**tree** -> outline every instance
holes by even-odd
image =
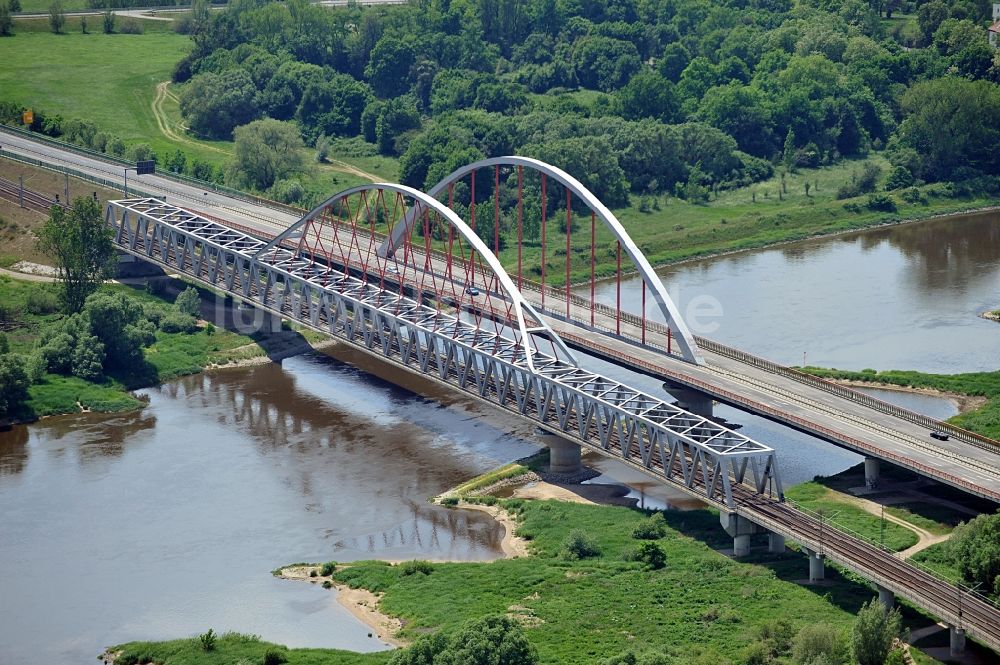
[[[0,36],[8,36],[12,34],[13,20],[11,14],[11,10],[7,1],[5,0],[0,0]]]
[[[409,43],[403,40],[396,34],[386,34],[375,45],[371,53],[369,62],[365,70],[365,75],[376,94],[383,98],[391,98],[404,94],[409,88],[409,73],[415,59],[415,51]]]
[[[16,414],[28,397],[28,389],[30,385],[30,381],[26,371],[24,359],[12,354],[2,354],[0,358],[0,418],[9,417]]]
[[[893,640],[900,635],[902,625],[900,612],[898,608],[886,611],[885,607],[876,597],[860,608],[852,630],[851,639],[851,652],[858,665],[884,665],[891,650]]]
[[[263,190],[272,186],[276,181],[303,169],[303,159],[300,151],[304,146],[297,127],[292,123],[269,119],[265,119],[252,122],[236,129],[233,161],[230,166],[230,180],[237,184],[247,185]]]
[[[141,303],[123,293],[98,292],[87,298],[84,313],[89,323],[89,331],[104,347],[104,366],[107,370],[133,372],[140,368],[144,359],[142,349],[155,341],[155,329],[152,323],[145,318]],[[77,336],[77,345],[87,336],[85,332]]]
[[[621,115],[627,119],[655,118],[667,123],[672,122],[679,109],[679,105],[673,84],[655,71],[647,70],[635,75],[616,95]]]
[[[83,307],[86,299],[102,282],[114,273],[117,257],[112,241],[112,229],[104,223],[101,208],[97,201],[88,196],[75,198],[69,210],[54,205],[48,219],[38,232],[38,248],[54,260],[60,280],[62,301],[65,311],[72,313],[80,311]]]
[[[66,17],[61,0],[54,0],[50,6],[49,13],[49,22],[52,33],[60,34],[66,21]]]
[[[794,638],[792,653],[794,662],[803,665],[814,665],[819,658],[825,657],[830,664],[843,662],[842,653],[843,649],[840,637],[836,628],[829,624],[819,623],[805,625]]]
[[[196,317],[200,316],[200,296],[198,290],[193,287],[189,287],[179,294],[175,300],[175,304],[180,312]]]
[[[991,174],[1000,174],[1000,155],[993,148],[1000,139],[1000,86],[986,81],[969,81],[955,76],[916,84],[904,94],[902,104],[904,119],[898,131],[901,146],[914,149],[921,157],[918,170],[914,175],[927,180],[949,179],[960,167],[970,167]]]
[[[107,9],[102,16],[102,26],[104,34],[112,34],[115,32],[116,16],[115,12],[111,9]]]
[[[235,127],[246,124],[258,116],[258,110],[255,102],[256,88],[248,73],[242,69],[230,69],[221,74],[205,73],[194,76],[181,96],[180,103],[181,112],[191,129],[197,134],[210,138],[229,139]]]
[[[608,37],[594,35],[581,38],[574,47],[573,60],[581,86],[606,91],[612,91],[622,87],[641,69],[642,63],[636,46],[632,43]]]
[[[959,526],[952,535],[949,547],[954,561],[966,583],[970,585],[978,585],[989,594],[1000,598],[1000,512],[992,515],[981,515],[970,521]]]

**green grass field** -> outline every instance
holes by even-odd
[[[835,525],[859,534],[876,543],[883,542],[886,547],[893,551],[900,551],[918,543],[918,537],[914,532],[900,525],[887,521],[884,525],[884,541],[883,537],[883,525],[879,516],[873,515],[839,497],[836,493],[818,482],[808,482],[789,488],[786,492],[786,496],[805,508],[822,514]]]
[[[67,117],[87,119],[118,135],[127,142],[149,142],[157,152],[171,150],[171,145],[158,131],[152,110],[157,83],[168,80],[175,64],[191,47],[187,37],[168,32],[128,35],[82,34],[74,32],[63,35],[19,31],[13,38],[0,39],[0,61],[18,63],[16,67],[0,67],[0,88],[5,98]],[[95,21],[94,30],[100,30],[99,24]]]

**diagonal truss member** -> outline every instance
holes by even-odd
[[[238,297],[261,308],[347,342],[409,370],[521,416],[605,456],[617,459],[714,505],[734,509],[733,483],[746,483],[762,494],[770,486],[781,498],[782,490],[774,450],[741,434],[619,382],[535,351],[530,362],[521,340],[482,329],[408,297],[389,292],[278,245],[261,255],[267,242],[158,200],[149,198],[111,201],[106,208],[106,221],[114,230],[115,243],[121,250]]]

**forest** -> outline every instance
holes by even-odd
[[[689,199],[770,177],[775,168],[813,167],[883,149],[894,167],[889,180],[905,187],[917,181],[962,181],[1000,174],[1000,156],[991,148],[1000,124],[1000,59],[987,41],[988,3],[934,1],[922,4],[852,0],[723,0],[420,0],[402,5],[330,10],[298,0],[282,4],[257,0],[233,0],[225,11],[210,12],[196,5],[189,26],[194,49],[175,69],[174,82],[186,83],[180,106],[190,129],[202,137],[229,139],[237,127],[263,117],[294,123],[307,145],[319,145],[333,137],[359,137],[383,154],[399,156],[403,184],[427,188],[455,168],[478,158],[517,153],[560,162],[614,208],[627,204],[629,194],[666,193]],[[889,30],[884,18],[905,10],[915,13],[917,31]]]

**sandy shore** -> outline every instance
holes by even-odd
[[[408,642],[397,635],[404,625],[401,620],[383,613],[378,607],[382,594],[377,594],[365,589],[353,589],[330,578],[319,576],[320,568],[319,564],[310,566],[292,566],[281,569],[279,576],[284,579],[297,580],[318,584],[329,581],[335,590],[338,603],[346,609],[356,618],[371,629],[377,637],[387,643],[398,647],[407,646]],[[468,509],[487,513],[503,526],[505,531],[501,544],[503,559],[529,556],[528,541],[515,535],[518,522],[505,510],[499,506],[488,506],[476,504],[462,504],[456,509]],[[404,561],[388,561],[394,565],[398,565]],[[312,571],[316,571],[316,577],[311,576]],[[337,566],[341,569],[348,566]]]
[[[899,392],[921,394],[944,398],[953,401],[961,414],[981,408],[988,401],[986,397],[967,395],[942,391],[931,388],[902,386],[888,383],[850,380],[846,379],[834,379],[823,377],[826,381],[853,388],[869,388]]]

